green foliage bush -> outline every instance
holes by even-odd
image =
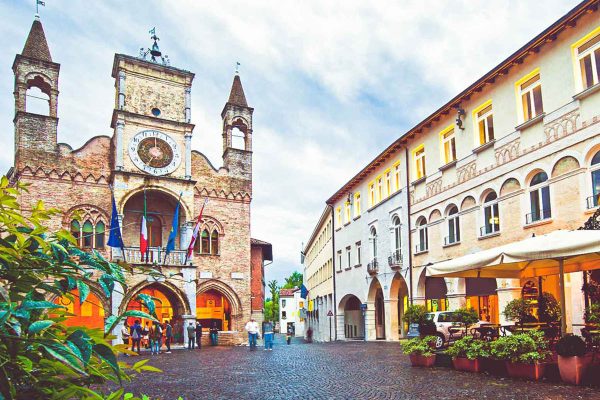
[[[409,355],[417,355],[430,356],[434,354],[436,336],[427,336],[423,338],[413,338],[401,344],[403,353]]]
[[[538,309],[539,321],[547,323],[560,321],[561,316],[561,311],[560,306],[557,300],[551,293],[543,292],[539,298]]]
[[[590,324],[600,324],[600,303],[592,303],[585,312],[584,317],[585,321]]]
[[[479,321],[479,316],[477,312],[472,308],[468,308],[464,307],[456,310],[455,312],[457,316],[457,322],[463,323],[467,327],[476,323]]]
[[[499,360],[532,364],[537,362],[541,362],[547,359],[551,353],[548,350],[548,343],[542,331],[533,330],[529,332],[520,334],[516,334],[509,336],[503,336],[490,343],[490,353],[492,358]]]
[[[81,398],[104,399],[103,395],[92,389],[110,381],[117,383],[130,379],[134,372],[160,371],[142,361],[130,366],[117,360],[117,353],[129,353],[125,345],[111,346],[111,331],[121,319],[131,316],[156,320],[154,301],[149,295],[137,297],[152,315],[135,309],[118,316],[113,315],[106,318],[106,331],[81,327],[68,327],[64,324],[67,315],[66,309],[50,300],[64,295],[83,304],[89,294],[91,284],[101,287],[107,298],[116,287],[125,287],[125,273],[160,274],[153,270],[143,270],[126,265],[119,265],[108,261],[98,252],[87,253],[77,248],[75,239],[65,229],[52,233],[43,225],[58,211],[45,209],[41,202],[36,203],[27,214],[22,213],[18,200],[19,193],[27,188],[23,185],[11,186],[4,176],[0,182],[0,399],[62,399]],[[109,399],[120,399],[124,394],[123,389],[109,395]],[[78,300],[69,292],[78,289]]]
[[[409,321],[409,323],[421,324],[425,321],[425,317],[427,313],[426,306],[413,304],[408,306],[404,313],[404,319]]]
[[[522,298],[518,298],[511,301],[507,304],[503,313],[508,320],[515,321],[522,323],[531,313],[531,306],[530,302]]]
[[[587,350],[585,341],[579,336],[569,334],[564,336],[557,342],[556,346],[556,350],[558,355],[566,357],[580,356],[584,356]]]
[[[488,357],[490,356],[490,343],[470,336],[466,336],[457,340],[450,345],[446,351],[447,354],[454,358],[458,357],[463,358],[467,358],[471,360]]]

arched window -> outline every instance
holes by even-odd
[[[201,253],[204,254],[210,254],[210,241],[209,234],[207,230],[203,230],[201,236]]]
[[[82,247],[85,248],[91,248],[93,243],[93,227],[92,223],[88,220],[86,220],[83,225],[82,234]]]
[[[80,225],[78,221],[76,220],[72,220],[70,228],[72,236],[75,238],[78,245],[81,246],[81,236]]]
[[[26,92],[26,112],[41,115],[48,116],[50,107],[50,99],[48,94],[44,93],[41,88],[35,86],[31,86]],[[43,83],[40,78],[39,81]]]
[[[147,216],[147,230],[149,235],[148,240],[149,247],[162,247],[162,223],[161,219],[156,216]]]
[[[104,248],[105,244],[105,225],[103,222],[99,221],[96,225],[95,230],[95,242],[94,247],[99,249]]]
[[[590,208],[597,207],[599,203],[600,191],[600,150],[593,157],[591,163],[591,168],[592,190],[592,197],[588,198],[587,205],[588,209]]]
[[[460,242],[460,226],[459,222],[458,209],[456,206],[452,206],[448,212],[448,217],[447,221],[448,225],[448,235],[445,239],[445,245],[448,245]]]
[[[396,254],[400,253],[401,249],[401,232],[400,219],[398,216],[394,216],[393,221],[392,219],[393,229],[393,248]]]
[[[492,191],[487,194],[484,199],[483,210],[484,226],[480,230],[481,237],[484,236],[499,232],[500,228],[500,223],[499,208],[497,200],[497,194]]]
[[[372,248],[372,256],[373,260],[376,260],[378,251],[377,246],[377,232],[375,227],[371,227],[370,232],[371,238],[370,236]]]
[[[546,172],[538,172],[532,179],[530,183],[531,190],[530,193],[530,213],[526,215],[526,222],[527,224],[546,219],[551,218],[551,210],[549,186],[547,183],[548,178]]]
[[[231,141],[232,139],[232,147],[236,149],[245,150],[245,133],[237,127],[233,127],[232,130]]]
[[[428,235],[427,222],[425,217],[421,217],[417,220],[417,224],[418,237],[419,241],[416,247],[416,253],[424,252],[428,250]]]
[[[219,236],[218,232],[215,229],[211,234],[210,242],[211,250],[211,254],[216,255],[220,254],[219,253]]]

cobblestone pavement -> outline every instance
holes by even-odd
[[[165,400],[176,399],[181,395],[185,400],[196,399],[396,399],[554,399],[600,399],[600,388],[576,387],[554,383],[521,381],[482,374],[459,372],[449,368],[439,367],[428,369],[412,368],[407,356],[402,355],[398,343],[372,342],[341,342],[329,344],[306,344],[298,342],[286,346],[279,337],[272,352],[259,348],[253,352],[247,347],[208,347],[201,350],[177,350],[170,354],[162,354],[151,358],[150,364],[162,369],[163,373],[145,373],[126,385],[126,390]],[[128,362],[137,361],[147,356],[124,359]]]

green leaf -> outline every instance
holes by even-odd
[[[17,358],[18,362],[22,365],[25,371],[30,372],[32,371],[33,367],[33,362],[28,358],[24,356],[20,355],[18,355]]]
[[[67,366],[83,375],[87,375],[85,371],[82,368],[80,361],[76,355],[72,351],[69,347],[59,343],[48,342],[50,343],[41,344],[41,346],[47,353]]]
[[[105,322],[105,326],[104,331],[105,335],[112,331],[114,327],[118,322],[120,318],[114,315],[112,315],[108,317]]]
[[[90,289],[88,285],[84,282],[80,280],[77,281],[77,286],[79,293],[79,298],[80,306],[86,300],[90,292]]]
[[[106,297],[110,297],[114,288],[115,284],[114,283],[114,279],[111,275],[107,274],[103,274],[99,279],[98,281],[102,288],[106,296]]]
[[[119,368],[116,356],[110,347],[106,345],[102,344],[95,344],[93,347],[93,352],[100,358],[108,363],[115,373],[118,378],[121,384],[121,379],[120,368]]]
[[[39,320],[41,321],[36,321],[32,323],[29,327],[28,332],[31,334],[35,334],[53,325],[55,322],[51,320]]]
[[[141,368],[142,371],[157,372],[163,372],[163,371],[153,366],[147,365],[143,366]]]
[[[67,341],[73,344],[79,351],[81,355],[81,358],[85,366],[87,366],[91,356],[92,352],[92,340],[89,335],[81,330],[75,330],[67,339]]]
[[[47,309],[66,308],[66,307],[58,305],[52,302],[48,301],[42,301],[24,300],[19,308],[19,309],[26,310],[36,310]]]
[[[142,293],[138,294],[137,299],[141,301],[144,306],[148,309],[149,314],[154,315],[152,316],[156,317],[155,309],[155,305],[153,299],[153,297],[147,294]]]
[[[121,315],[121,318],[125,317],[135,317],[148,319],[152,321],[157,321],[158,323],[158,320],[154,317],[145,312],[138,310],[128,310]]]
[[[149,360],[150,359],[145,359],[137,362],[132,366],[132,369],[137,370],[146,364]]]
[[[112,393],[107,397],[106,396],[106,400],[116,400],[120,399],[124,392],[124,388],[122,388]]]

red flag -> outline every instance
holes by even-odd
[[[193,232],[187,252],[186,257],[186,264],[188,259],[192,256],[195,243],[197,239],[201,223],[203,212],[205,206],[208,202],[208,198],[205,198],[205,200],[200,211],[199,215],[198,215],[196,224],[194,228]]]

